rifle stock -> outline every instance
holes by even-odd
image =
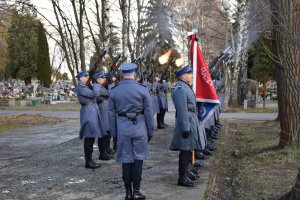
[[[216,76],[218,73],[219,68],[220,68],[221,63],[223,63],[223,61],[227,60],[234,52],[233,48],[230,46],[228,47],[216,58],[209,64],[209,69],[212,76]]]
[[[107,52],[110,47],[110,46],[106,49],[104,49],[104,50],[100,55],[94,64],[93,68],[89,71],[89,78],[87,82],[87,85],[91,85],[91,81],[92,81],[94,75],[95,75],[97,68],[101,65],[103,57],[105,56]]]

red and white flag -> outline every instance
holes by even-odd
[[[211,75],[207,66],[199,45],[196,40],[196,33],[191,34],[187,37],[191,40],[191,43],[190,56],[193,69],[193,89],[195,93],[197,102],[201,102],[214,103],[220,104],[214,85],[212,78],[211,80]]]

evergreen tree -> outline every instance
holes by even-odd
[[[251,70],[251,75],[254,79],[263,83],[265,83],[270,80],[274,80],[275,79],[273,59],[272,61],[270,53],[271,46],[272,44],[270,39],[270,35],[269,35],[265,33],[260,37],[259,41],[255,44],[254,49],[255,47],[255,55],[253,63],[253,66]]]
[[[270,53],[271,45],[272,45],[270,37],[270,34],[264,33],[260,36],[260,40],[256,43],[254,47],[255,51],[255,55],[253,63],[253,67],[251,69],[251,77],[256,80],[260,82],[265,86],[266,82],[270,80],[274,80],[275,78],[275,67],[272,59]],[[265,90],[263,96],[264,101],[263,105],[265,108]]]
[[[27,8],[22,7],[20,10],[14,9],[13,8],[12,15],[11,25],[9,29],[8,44],[8,58],[9,58],[7,70],[10,77],[24,80],[26,84],[30,84],[32,78],[36,77],[37,55],[37,26],[36,13],[34,13]]]
[[[172,12],[170,8],[165,5],[164,5],[163,1],[155,0],[149,0],[148,6],[146,7],[145,8],[145,17],[142,21],[141,31],[143,35],[145,35],[144,39],[145,43],[144,46],[148,46],[150,44],[154,41],[157,47],[158,47],[157,51],[161,53],[161,49],[165,50],[174,47],[174,41],[172,37]]]
[[[50,87],[51,81],[51,68],[50,64],[49,51],[48,44],[45,32],[45,30],[42,23],[40,22],[39,21],[38,32],[38,46],[37,65],[37,70],[36,75],[37,73],[37,79],[46,87]]]

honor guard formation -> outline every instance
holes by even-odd
[[[99,151],[99,160],[106,161],[115,157],[117,162],[122,164],[122,177],[126,191],[125,196],[125,200],[134,199],[146,199],[145,195],[141,194],[140,190],[142,177],[143,165],[143,161],[150,158],[149,143],[153,137],[168,126],[164,120],[165,114],[168,110],[168,99],[167,94],[170,90],[170,86],[167,75],[156,73],[151,76],[146,73],[137,73],[137,63],[125,63],[120,66],[121,76],[115,71],[104,71],[90,75],[85,71],[80,72],[76,77],[78,80],[78,100],[81,105],[80,116],[80,131],[79,136],[83,141],[85,161],[85,168],[96,169],[102,165],[93,159],[93,145],[97,139]],[[197,105],[195,94],[192,87],[193,81],[193,76],[191,66],[185,66],[176,71],[175,75],[178,80],[171,94],[176,111],[174,120],[175,124],[172,140],[169,147],[171,151],[179,151],[178,174],[178,186],[190,187],[194,187],[200,175],[200,171],[202,164],[200,161],[211,155],[216,148],[214,142],[218,137],[220,131],[221,125],[219,121],[219,116],[222,108],[222,104],[218,108],[209,118],[204,124],[199,121],[199,112]],[[214,81],[216,90],[220,96],[220,101],[222,102],[222,80],[219,79]]]

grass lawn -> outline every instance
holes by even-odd
[[[218,141],[218,149],[212,159],[214,164],[207,189],[206,194],[206,199],[214,199],[211,197],[217,197],[216,199],[278,199],[290,191],[294,184],[300,163],[300,146],[288,146],[284,148],[280,148],[277,146],[279,142],[279,124],[276,122],[252,121],[231,120],[223,121],[225,125],[222,131],[220,139]]]
[[[2,116],[0,116],[0,133],[6,131],[8,131],[14,129],[22,128],[35,125],[52,124],[57,123],[62,121],[63,120],[58,118],[52,117],[48,117],[40,115],[33,115],[24,114],[20,115]]]

